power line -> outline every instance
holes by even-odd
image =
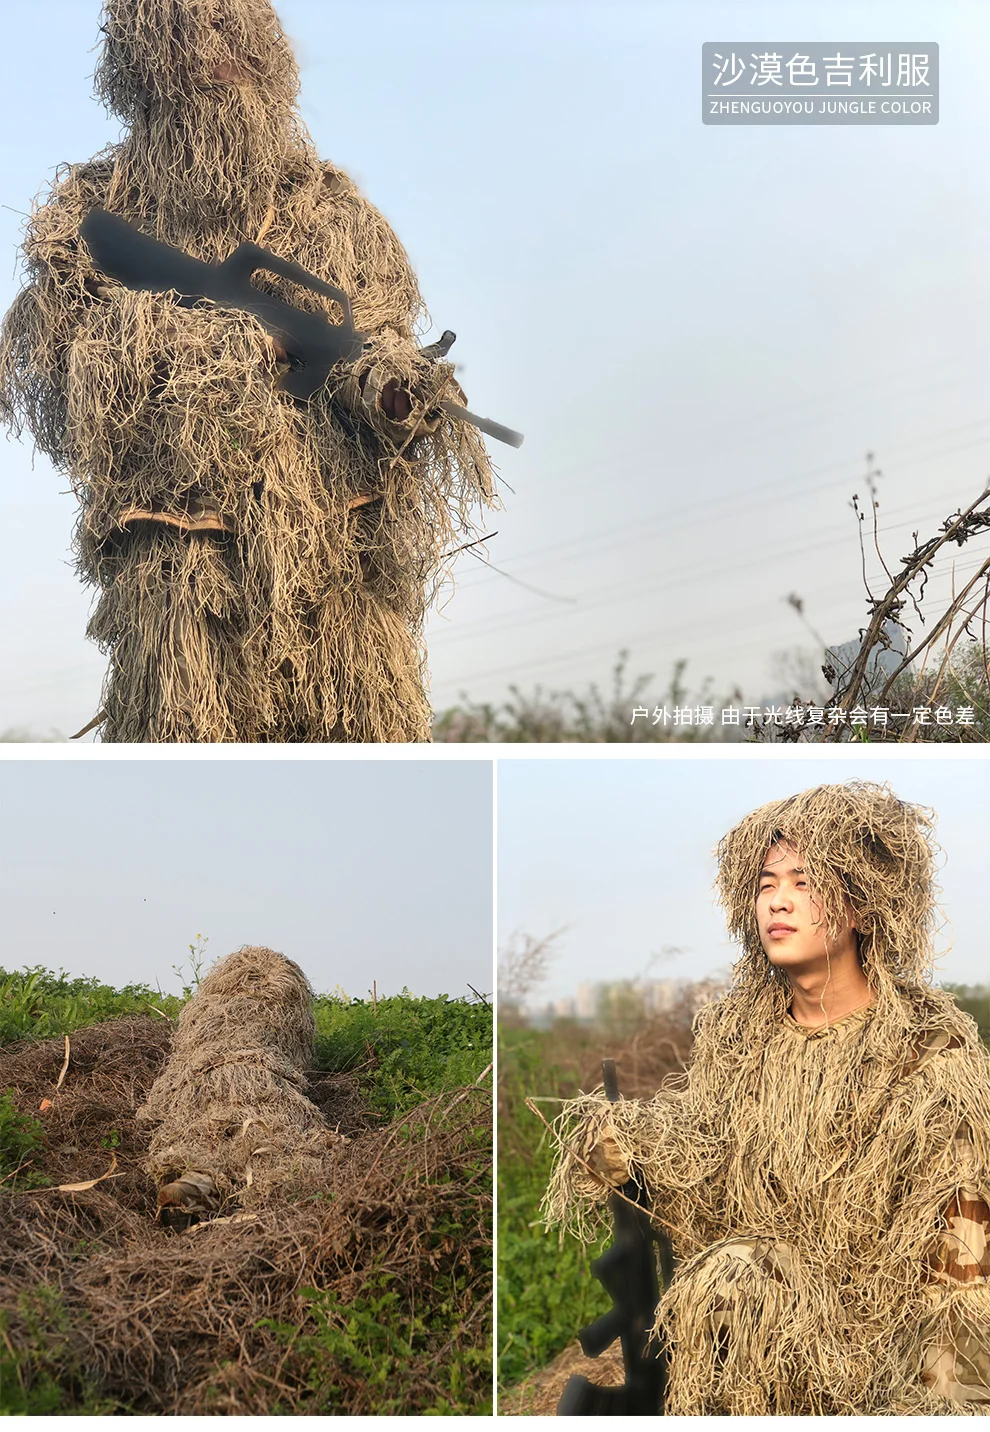
[[[709,579],[707,572],[699,572],[696,559],[691,558],[687,564],[673,571],[666,569],[662,581],[636,586],[625,580],[609,583],[586,594],[577,609],[563,612],[538,606],[527,607],[508,617],[497,616],[478,618],[449,633],[431,634],[431,645],[442,649],[460,641],[487,638],[504,631],[522,629],[574,616],[584,618],[608,606],[667,591],[678,585],[682,591]],[[851,519],[847,524],[835,525],[818,533],[815,542],[802,548],[788,548],[788,557],[806,555],[857,537]],[[885,524],[880,529],[881,537],[908,527],[919,519],[903,516],[899,522]],[[761,554],[748,562],[735,565],[734,571],[747,570],[765,561],[765,556]],[[926,499],[922,504],[910,504],[901,512],[910,512],[915,507],[929,508],[930,504]],[[944,503],[956,494],[942,495],[938,511],[944,511]]]
[[[718,510],[720,518],[741,516],[759,506],[763,495],[774,492],[779,502],[800,500],[848,481],[862,482],[862,478],[843,477],[808,487],[797,487],[804,479],[838,471],[849,473],[849,459],[842,459],[788,478],[774,478],[747,490],[746,498],[727,509],[721,503]],[[613,549],[630,538],[630,523],[626,521],[599,532],[592,538],[581,536],[529,549],[500,559],[500,565],[506,566],[572,548],[572,556]],[[676,533],[698,521],[710,518],[714,499],[708,498],[671,513],[659,514],[636,524],[634,541],[641,542],[661,530]],[[911,444],[908,453],[915,454],[899,461],[898,468],[904,468],[990,443],[990,435],[918,455],[914,452],[918,442],[941,436],[948,436],[990,425],[990,419],[984,419],[927,434]],[[481,575],[457,580],[466,590],[495,580]]]
[[[605,653],[614,654],[618,648],[631,647],[634,643],[676,638],[695,639],[709,630],[725,631],[724,617],[720,616],[689,625],[679,622],[674,626],[653,627],[633,633],[624,633],[621,639],[612,638],[606,641],[588,644],[551,657],[541,657],[504,667],[477,672],[458,678],[456,685],[463,689],[468,684],[525,672],[534,668],[549,670],[571,661]],[[789,556],[804,556],[834,544],[835,537],[826,537],[799,549],[790,549]],[[751,631],[754,612],[770,609],[777,615],[782,598],[776,597],[749,611],[747,634]],[[932,586],[936,574],[948,577],[952,559],[950,555],[946,564],[935,572],[929,580],[929,595],[933,595]],[[975,558],[966,563],[956,562],[956,571],[973,570],[983,558]],[[676,583],[667,580],[649,589],[641,589],[634,595],[641,596],[648,590],[653,594]],[[737,570],[745,570],[766,560],[763,553]],[[861,594],[856,604],[860,616],[866,594]],[[740,650],[739,643],[733,639],[730,644],[734,653]],[[910,526],[906,519],[897,524],[897,528]]]

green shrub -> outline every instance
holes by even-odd
[[[75,1029],[118,1016],[147,1013],[151,1008],[174,1017],[183,1004],[180,999],[142,985],[129,985],[119,990],[95,978],[70,978],[62,971],[56,974],[39,965],[14,972],[0,968],[0,1045],[24,1038],[41,1039],[72,1033]]]
[[[990,985],[967,985],[946,983],[942,987],[954,995],[958,1005],[976,1021],[982,1041],[990,1047]]]
[[[311,1329],[301,1333],[298,1328],[266,1321],[262,1326],[268,1326],[293,1348],[294,1357],[309,1360],[310,1414],[346,1414],[346,1380],[358,1379],[379,1415],[403,1415],[410,1405],[408,1379],[419,1377],[424,1353],[447,1342],[443,1303],[438,1308],[425,1302],[421,1313],[406,1317],[399,1292],[390,1287],[391,1278],[384,1272],[364,1280],[360,1302],[346,1302],[331,1290],[302,1289],[311,1317]],[[460,1346],[443,1366],[444,1391],[431,1407],[421,1408],[416,1415],[490,1415],[491,1403],[479,1404],[473,1390],[477,1367],[491,1366],[489,1354],[483,1349]],[[330,1381],[325,1373],[328,1368],[334,1373]]]
[[[388,1115],[401,1114],[430,1096],[476,1081],[492,1059],[492,1010],[485,1002],[445,996],[417,997],[406,992],[374,1002],[340,996],[321,996],[315,1004],[318,1067],[336,1072],[356,1072],[362,1077],[376,1111]]]
[[[544,1035],[529,1029],[500,1030],[498,1150],[498,1279],[499,1385],[507,1386],[546,1364],[576,1338],[578,1331],[610,1307],[608,1296],[590,1274],[590,1263],[602,1249],[586,1247],[569,1236],[560,1242],[556,1234],[548,1235],[539,1223],[539,1205],[549,1177],[552,1156],[539,1121],[525,1105],[526,1096],[567,1096],[577,1093],[575,1077],[546,1061]]]
[[[22,1333],[28,1338],[22,1347],[15,1347],[8,1332],[10,1318],[0,1309],[0,1416],[105,1415],[124,1410],[116,1401],[99,1396],[73,1359],[70,1349],[70,1319],[57,1288],[41,1284],[28,1295],[22,1295],[18,1301]]]
[[[459,705],[436,714],[432,733],[435,742],[492,743],[564,743],[568,742],[633,743],[720,741],[745,739],[746,731],[714,724],[673,724],[673,708],[719,708],[731,703],[714,695],[708,679],[692,693],[682,680],[687,664],[685,660],[676,661],[665,689],[656,694],[652,674],[628,679],[628,651],[621,651],[613,668],[611,690],[606,692],[593,682],[582,691],[536,688],[528,694],[516,685],[509,686],[509,697],[500,703],[472,701],[465,693]],[[667,720],[654,720],[652,714],[657,708],[669,711]],[[651,714],[632,719],[635,708],[645,709]]]

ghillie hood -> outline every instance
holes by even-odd
[[[108,110],[128,126],[115,177],[121,194],[136,198],[150,217],[160,211],[164,238],[171,228],[168,219],[191,218],[237,224],[246,233],[263,218],[267,206],[276,200],[287,169],[317,173],[318,159],[296,111],[300,77],[291,47],[269,0],[107,0],[103,14],[104,47],[95,74],[96,91]]]
[[[859,780],[838,785],[822,785],[783,800],[767,803],[746,816],[719,843],[716,887],[730,934],[741,946],[728,997],[739,1010],[742,1021],[762,1016],[776,1023],[787,1009],[790,997],[786,975],[770,963],[760,941],[755,902],[759,872],[770,847],[779,841],[799,852],[828,931],[839,936],[847,900],[856,918],[861,964],[877,998],[878,1013],[904,1028],[913,1021],[903,996],[922,1003],[946,1004],[947,997],[931,988],[934,936],[939,925],[935,872],[934,815],[925,808],[899,799],[888,786]]]

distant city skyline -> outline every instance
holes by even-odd
[[[578,985],[572,995],[561,996],[551,1001],[541,1004],[537,993],[526,1007],[529,1013],[537,1013],[550,1008],[557,1017],[591,1022],[599,1015],[602,996],[617,988],[629,988],[642,997],[644,1011],[650,1014],[659,1013],[671,1008],[675,1002],[677,993],[687,987],[689,980],[634,978],[626,981],[584,981]]]

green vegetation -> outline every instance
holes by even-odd
[[[425,1303],[422,1313],[404,1318],[399,1294],[390,1286],[390,1276],[384,1273],[364,1283],[360,1304],[346,1303],[332,1290],[303,1289],[312,1316],[309,1331],[267,1322],[299,1359],[308,1361],[312,1413],[327,1415],[346,1415],[341,1380],[357,1377],[372,1395],[377,1415],[403,1415],[408,1406],[404,1381],[409,1368],[435,1343],[438,1314]],[[445,1368],[448,1394],[417,1415],[490,1415],[492,1405],[466,1399],[472,1369],[486,1369],[491,1377],[489,1353],[478,1348],[461,1348]],[[326,1369],[333,1368],[334,1381],[327,1380]]]
[[[118,1016],[144,1014],[153,1009],[170,1017],[176,1016],[183,1002],[180,998],[166,995],[142,985],[130,985],[118,990],[94,978],[69,978],[63,971],[56,974],[38,965],[15,973],[0,969],[0,1045],[24,1038],[39,1039],[71,1033],[76,1029]]]
[[[560,1244],[556,1234],[548,1235],[539,1223],[539,1206],[549,1175],[552,1156],[538,1119],[525,1105],[525,1097],[562,1098],[577,1094],[579,1081],[572,1069],[564,1069],[554,1061],[554,1044],[543,1033],[525,1028],[499,1027],[498,1191],[499,1385],[506,1387],[548,1362],[574,1340],[579,1329],[607,1310],[610,1300],[590,1274],[590,1263],[601,1249],[588,1249],[569,1236]],[[550,1103],[543,1106],[546,1117],[552,1121],[555,1107]]]
[[[39,1120],[19,1112],[13,1100],[12,1091],[7,1090],[0,1097],[0,1187],[7,1191],[43,1185],[45,1181],[32,1167],[34,1159],[45,1147],[44,1128]]]
[[[676,661],[666,688],[658,696],[653,689],[654,676],[647,674],[630,681],[627,674],[628,652],[620,653],[613,671],[611,692],[603,692],[596,683],[581,691],[546,690],[538,685],[529,695],[513,684],[508,699],[500,703],[475,702],[463,695],[461,704],[436,715],[432,732],[435,742],[505,743],[636,743],[720,741],[745,738],[748,733],[719,725],[675,724],[674,711],[705,707],[719,710],[742,699],[738,692],[729,700],[714,696],[707,680],[693,694],[682,681],[688,663]],[[667,720],[654,721],[653,714],[659,708],[668,712]],[[650,714],[632,717],[637,708]]]
[[[6,1332],[9,1318],[0,1310],[0,1416],[108,1415],[124,1411],[114,1400],[99,1397],[90,1381],[78,1366],[70,1350],[70,1319],[56,1288],[43,1284],[18,1299],[18,1310],[28,1336],[26,1345],[14,1352]]]
[[[990,1047],[990,985],[970,985],[946,983],[941,986],[955,996],[957,1004],[976,1021],[982,1041]]]
[[[11,727],[0,731],[0,743],[65,743],[68,739],[60,733],[53,730],[47,735],[43,735],[25,727]]]
[[[416,997],[405,991],[400,995],[372,1001],[333,996],[316,1000],[317,1065],[325,1070],[358,1072],[366,1080],[372,1106],[383,1115],[404,1113],[432,1094],[475,1081],[492,1060],[492,1012],[483,1001],[472,1002],[444,997]]]

